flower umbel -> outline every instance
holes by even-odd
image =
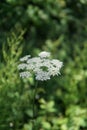
[[[24,78],[28,78],[32,76],[33,73],[35,75],[35,79],[37,80],[46,81],[44,80],[48,80],[52,77],[51,76],[59,75],[60,74],[60,70],[63,65],[63,62],[60,61],[56,59],[50,59],[50,52],[46,52],[44,51],[40,53],[39,52],[38,57],[31,58],[31,57],[32,56],[28,55],[20,59],[21,63],[18,65],[18,69],[23,72],[20,72],[20,77]]]

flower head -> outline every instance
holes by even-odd
[[[20,77],[24,78],[26,77],[28,78],[32,76],[33,73],[35,75],[35,79],[37,80],[46,81],[44,80],[48,80],[52,77],[51,76],[59,75],[60,74],[60,70],[63,64],[64,63],[56,59],[49,59],[50,55],[50,53],[48,52],[42,51],[44,52],[39,53],[38,57],[30,58],[30,55],[24,56],[26,57],[21,58],[21,60],[19,61],[23,62],[18,65],[18,69],[21,71],[22,71],[24,72],[20,72]]]

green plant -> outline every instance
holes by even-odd
[[[29,78],[33,76],[34,74],[35,80],[39,81],[43,81],[50,80],[51,77],[57,75],[58,75],[61,73],[59,72],[61,68],[63,65],[63,63],[56,59],[50,59],[50,53],[45,51],[42,52],[41,51],[38,55],[38,57],[31,58],[31,56],[29,55],[27,55],[22,58],[20,58],[21,63],[18,65],[18,69],[22,72],[20,72],[20,77],[25,78]],[[33,116],[31,117],[33,125],[32,123],[32,130],[35,129],[37,130],[36,124],[36,120],[35,120],[38,115],[36,117],[35,106],[35,98],[37,93],[37,89],[38,87],[36,83],[35,85],[35,89],[33,97],[33,101],[32,106],[33,106],[32,108],[33,112]],[[48,108],[47,105],[48,104],[41,105],[41,107],[46,109],[46,107],[47,107],[47,111],[51,111],[50,110],[52,111],[51,106],[52,108],[54,104],[55,103],[51,101],[50,103],[49,101]],[[46,122],[43,123],[47,124]],[[44,101],[43,99],[42,101]]]
[[[18,63],[18,58],[20,57],[22,50],[21,41],[22,43],[24,31],[23,30],[19,36],[14,35],[16,34],[14,33],[13,32],[9,38],[7,38],[7,42],[3,44],[2,55],[1,53],[3,62],[1,60],[0,69],[0,114],[2,118],[0,118],[0,129],[2,130],[6,129],[11,129],[15,127],[15,130],[18,126],[17,125],[20,120],[21,120],[22,116],[21,111],[19,111],[20,107],[18,105],[20,104],[20,100],[21,88],[23,86],[19,85],[21,81],[19,80],[18,79],[17,67]],[[17,112],[18,111],[20,112]]]

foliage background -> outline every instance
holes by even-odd
[[[36,56],[39,52],[44,50],[51,52],[53,58],[57,58],[63,62],[64,66],[61,71],[61,76],[55,77],[49,81],[45,82],[39,82],[38,87],[38,91],[36,97],[36,104],[38,111],[38,116],[36,124],[36,130],[87,130],[87,0],[28,0],[24,1],[24,0],[4,0],[0,2],[0,130],[32,130],[32,123],[30,119],[32,112],[32,103],[33,93],[35,82],[33,78],[28,80],[24,79],[24,80],[20,79],[18,71],[17,66],[19,62],[19,58],[27,54],[31,54],[32,56]]]

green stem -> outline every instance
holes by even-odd
[[[32,119],[33,123],[32,130],[34,130],[35,123],[36,115],[35,103],[35,99],[37,91],[37,88],[38,82],[36,82],[34,93],[33,97],[34,95],[33,100],[33,108],[32,106],[33,112],[33,121]]]

